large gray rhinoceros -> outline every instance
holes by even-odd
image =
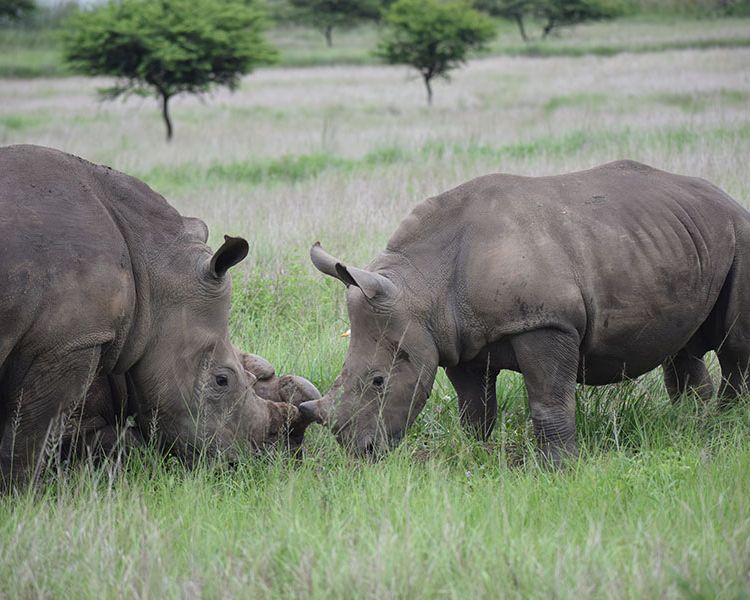
[[[365,270],[349,267],[314,245],[310,254],[317,269],[345,283],[352,338],[343,370],[324,398],[300,405],[302,413],[330,426],[341,443],[363,453],[381,450],[400,439],[428,399],[438,365],[444,367],[457,392],[462,423],[482,436],[490,434],[496,418],[495,379],[501,369],[517,370],[524,376],[535,433],[543,455],[556,463],[575,452],[575,382],[600,385],[638,376],[662,364],[668,391],[674,398],[690,388],[707,398],[713,390],[702,356],[709,350],[718,351],[723,381],[720,392],[725,403],[747,388],[750,344],[750,214],[718,188],[701,179],[670,174],[629,160],[566,175],[534,178],[500,174],[485,175],[422,203],[404,220],[383,251]]]
[[[200,450],[210,454],[233,454],[237,448],[264,442],[275,421],[298,419],[296,407],[265,402],[257,397],[227,334],[231,287],[227,270],[247,256],[247,241],[229,237],[214,255],[206,244],[208,230],[200,220],[183,218],[159,195],[137,179],[55,150],[33,146],[13,146],[0,149],[0,487],[28,480],[55,423],[68,411],[75,411],[96,376],[112,374],[126,375],[129,401],[134,403],[141,432],[157,432],[160,445],[188,459]]]

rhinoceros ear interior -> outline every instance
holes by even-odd
[[[359,287],[368,299],[373,299],[378,296],[383,296],[395,293],[395,285],[388,279],[382,275],[354,267],[349,267],[329,254],[316,242],[311,249],[310,254],[314,266],[323,273],[340,280],[348,287],[352,285]]]
[[[190,236],[200,240],[204,244],[207,242],[209,233],[208,226],[201,219],[192,217],[183,217],[183,222],[185,230]]]
[[[225,241],[213,256],[210,262],[210,271],[213,276],[220,278],[224,276],[229,269],[243,260],[247,255],[249,251],[249,247],[248,243],[245,239],[238,237],[233,237],[225,235],[224,237]]]

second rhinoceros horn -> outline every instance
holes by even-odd
[[[389,279],[380,274],[346,265],[326,252],[317,241],[310,250],[311,259],[316,268],[323,273],[340,280],[348,287],[353,285],[361,289],[365,296],[369,299],[392,296],[396,295],[396,287]]]

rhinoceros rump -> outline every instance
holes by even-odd
[[[261,444],[272,427],[270,403],[260,402],[227,335],[231,284],[226,272],[248,254],[247,241],[230,237],[214,255],[206,245],[207,229],[200,220],[182,218],[161,196],[136,179],[55,150],[32,146],[13,146],[0,149],[0,486],[27,481],[59,417],[80,404],[96,375],[125,376],[129,400],[135,405],[139,428],[145,435],[155,432],[162,447],[189,459],[197,452],[232,455],[238,447]],[[276,405],[275,411],[284,410],[286,419],[297,419],[297,409],[287,404],[283,410]]]
[[[420,204],[402,223],[381,254],[364,270],[347,266],[315,245],[310,253],[317,269],[346,283],[351,340],[343,371],[323,399],[301,404],[301,412],[329,425],[342,443],[359,452],[378,451],[399,440],[428,398],[438,365],[444,367],[457,392],[462,423],[482,437],[491,433],[496,417],[495,379],[501,369],[523,373],[535,432],[542,455],[556,462],[575,452],[575,382],[600,385],[638,376],[662,364],[667,389],[673,398],[690,389],[707,398],[714,392],[702,357],[709,350],[717,350],[722,372],[721,399],[726,404],[747,389],[750,349],[750,214],[722,191],[704,180],[667,173],[635,162],[621,161],[566,175],[535,178],[496,174],[480,177]]]

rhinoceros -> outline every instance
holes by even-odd
[[[496,375],[505,368],[523,374],[537,444],[544,459],[556,464],[577,453],[575,434],[575,382],[602,385],[636,377],[662,364],[668,393],[675,398],[691,389],[706,399],[714,392],[703,358],[706,351],[717,350],[722,376],[720,396],[725,405],[747,389],[750,347],[750,214],[723,191],[702,179],[673,174],[631,161],[618,161],[584,171],[544,178],[496,174],[479,177],[420,204],[400,225],[383,250],[366,269],[352,268],[314,244],[310,256],[318,270],[345,283],[352,336],[342,372],[322,399],[301,404],[300,409],[307,417],[329,425],[341,443],[360,453],[379,452],[396,443],[426,403],[439,365],[444,368],[457,393],[462,425],[482,438],[490,434],[496,419]]]
[[[29,481],[54,424],[81,402],[96,375],[124,375],[141,431],[157,433],[160,445],[188,459],[197,452],[233,456],[239,448],[262,442],[277,417],[293,421],[299,417],[296,407],[259,401],[227,334],[231,287],[228,270],[246,257],[249,245],[243,238],[229,237],[214,254],[206,244],[209,230],[201,220],[182,217],[167,201],[141,181],[111,169],[56,150],[35,146],[15,146],[0,148],[0,488]]]
[[[112,456],[144,445],[144,436],[130,419],[136,417],[136,409],[128,399],[126,379],[123,375],[97,375],[88,389],[84,401],[68,414],[60,433],[59,450],[62,457],[89,457]],[[321,394],[311,382],[301,376],[287,375],[277,376],[273,365],[261,356],[238,351],[241,363],[260,403],[267,401],[277,404],[290,404],[297,406],[303,402],[320,398]],[[288,424],[286,417],[287,409],[283,406],[268,406],[271,418],[263,440],[255,440],[256,444],[281,442],[293,451],[297,451],[302,444],[307,423],[298,420]]]

